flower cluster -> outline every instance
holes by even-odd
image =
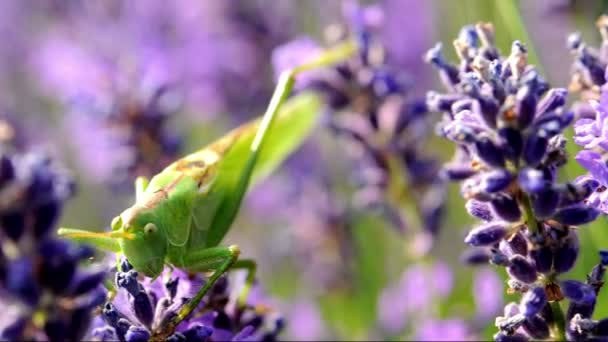
[[[79,340],[83,338],[91,321],[94,308],[105,301],[105,294],[99,288],[106,275],[105,269],[82,270],[78,264],[94,255],[90,248],[76,246],[52,236],[64,203],[74,192],[74,184],[66,172],[53,163],[48,156],[36,153],[10,154],[3,152],[0,156],[0,237],[2,244],[0,251],[0,287],[2,306],[11,309],[4,313],[0,335],[2,340]]]
[[[494,30],[491,24],[480,23],[474,26],[465,26],[454,43],[461,65],[453,65],[442,58],[440,44],[427,53],[427,60],[438,68],[448,93],[442,94],[431,92],[428,97],[429,107],[444,113],[444,119],[438,126],[438,133],[457,144],[456,159],[444,167],[443,175],[450,180],[462,181],[461,193],[468,201],[466,206],[469,213],[484,222],[468,233],[464,241],[475,249],[465,256],[470,263],[490,262],[505,268],[510,277],[508,283],[510,291],[523,293],[521,314],[496,320],[500,331],[496,336],[497,341],[514,337],[518,327],[523,326],[528,336],[535,339],[543,339],[549,337],[551,325],[555,337],[563,336],[564,324],[555,321],[560,314],[559,303],[565,296],[571,301],[568,320],[578,313],[586,318],[590,313],[584,310],[596,299],[594,291],[586,292],[584,284],[574,281],[560,281],[559,276],[573,268],[579,252],[579,243],[576,226],[591,222],[599,215],[599,211],[583,202],[599,185],[593,178],[582,182],[559,183],[556,178],[559,168],[566,163],[565,140],[561,133],[573,120],[573,113],[563,110],[567,93],[565,89],[550,88],[533,66],[527,64],[527,50],[521,42],[515,41],[509,56],[503,58],[494,45]],[[551,319],[545,311],[552,313]]]
[[[379,209],[397,229],[403,232],[406,228],[423,230],[425,235],[432,236],[438,232],[443,210],[444,186],[437,178],[438,164],[426,154],[423,147],[427,141],[430,123],[425,100],[413,99],[407,95],[409,84],[405,75],[388,64],[385,57],[385,48],[379,35],[382,13],[378,6],[363,7],[346,6],[345,11],[346,24],[332,26],[327,31],[328,45],[350,40],[357,41],[358,50],[352,58],[334,68],[303,74],[298,83],[300,90],[313,90],[324,96],[330,115],[327,124],[332,132],[343,142],[346,152],[353,152],[358,190],[354,200],[357,207]],[[276,50],[272,60],[279,69],[283,69],[303,61],[320,50],[319,45],[311,39],[301,38]]]
[[[114,300],[105,304],[101,312],[101,318],[96,323],[97,327],[91,333],[91,339],[103,341],[147,341],[157,332],[163,332],[170,321],[175,318],[181,306],[189,300],[204,283],[201,278],[176,270],[163,281],[159,279],[153,280],[140,277],[127,260],[123,260],[115,275],[115,285],[119,292]],[[167,338],[168,341],[255,341],[259,340],[268,341],[275,340],[283,328],[282,317],[272,310],[262,305],[237,307],[229,285],[228,278],[224,275],[204,298],[201,304],[191,317],[184,321],[177,327],[177,331]]]
[[[599,97],[600,89],[606,81],[605,70],[608,63],[608,16],[604,15],[596,21],[596,25],[602,36],[602,45],[597,49],[589,46],[583,41],[580,33],[572,33],[567,40],[567,46],[571,51],[575,59],[572,68],[572,76],[570,86],[571,91],[580,92],[583,100],[596,99]],[[585,103],[579,103],[578,111],[583,115],[588,112],[589,107],[585,106]]]
[[[162,84],[146,89],[129,84],[122,90],[118,84],[108,95],[107,103],[99,104],[100,98],[76,101],[70,107],[72,120],[69,122],[78,134],[86,134],[90,136],[81,140],[90,142],[82,146],[81,157],[84,167],[91,170],[91,174],[117,189],[131,190],[130,185],[136,176],[152,177],[179,156],[181,139],[167,129],[167,119],[179,109],[175,93],[170,84]]]
[[[598,182],[596,189],[587,200],[589,204],[599,209],[604,213],[608,213],[608,197],[605,191],[608,186],[608,168],[605,162],[608,152],[608,92],[605,86],[605,70],[608,65],[608,16],[602,16],[597,20],[597,25],[602,35],[603,41],[599,51],[587,46],[581,39],[580,34],[576,33],[572,34],[569,39],[569,46],[573,51],[576,58],[572,68],[572,75],[571,88],[580,92],[580,100],[573,105],[573,110],[576,114],[577,120],[574,125],[574,142],[585,148],[577,154],[575,158],[581,165],[589,171],[589,175],[580,177],[580,182],[592,180]]]
[[[475,327],[461,317],[457,316],[442,320],[436,319],[436,302],[445,301],[450,296],[454,286],[454,276],[449,266],[441,262],[437,262],[431,265],[414,264],[407,268],[396,282],[390,284],[381,294],[378,305],[380,327],[387,336],[402,337],[405,331],[414,331],[417,340],[422,341],[445,340],[468,340],[473,338]],[[488,269],[480,269],[476,276],[473,292],[479,300],[477,307],[477,315],[479,320],[485,321],[499,311],[503,303],[502,296],[494,291],[502,287],[501,281],[495,273]]]

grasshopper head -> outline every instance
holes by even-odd
[[[144,211],[140,211],[136,213],[129,212],[134,208],[130,208],[112,220],[112,231],[125,232],[130,238],[121,238],[119,242],[122,251],[135,269],[149,277],[155,277],[161,274],[165,263],[165,258],[167,251],[167,239],[163,230],[153,214]]]

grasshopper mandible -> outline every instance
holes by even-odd
[[[183,319],[190,315],[219,277],[230,269],[240,268],[248,271],[245,285],[239,298],[239,303],[243,304],[254,279],[256,264],[251,260],[239,260],[240,248],[235,245],[227,247],[219,246],[235,218],[248,187],[273,169],[292,151],[298,146],[312,127],[314,116],[310,113],[291,113],[292,117],[297,114],[313,117],[307,127],[298,128],[288,136],[271,136],[272,126],[300,125],[296,119],[290,120],[290,111],[297,111],[299,101],[311,101],[312,96],[301,95],[287,101],[297,75],[304,71],[328,66],[346,60],[356,51],[356,43],[346,42],[322,53],[314,60],[282,73],[263,118],[237,128],[210,145],[179,160],[170,165],[150,180],[140,177],[135,182],[135,203],[111,221],[111,231],[102,233],[70,228],[60,228],[57,234],[107,251],[124,254],[135,269],[149,277],[158,277],[166,264],[191,272],[213,272],[202,287],[190,301],[184,304],[173,321],[162,331],[153,332],[157,338],[167,337]],[[281,117],[289,118],[282,121]]]

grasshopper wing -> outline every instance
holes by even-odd
[[[267,133],[266,142],[259,152],[252,171],[247,165],[252,162],[251,145],[260,123],[259,119],[239,127],[207,148],[218,155],[217,169],[213,171],[213,181],[209,191],[203,193],[195,199],[193,215],[199,229],[209,228],[207,238],[207,246],[213,246],[219,244],[227,232],[233,220],[241,201],[242,195],[248,188],[258,183],[273,171],[296,149],[300,146],[315,126],[320,110],[320,102],[318,97],[312,94],[300,94],[286,102],[280,111],[272,127]],[[205,210],[195,210],[206,206]]]

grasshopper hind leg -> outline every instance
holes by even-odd
[[[195,295],[192,299],[182,306],[177,315],[167,326],[161,328],[161,330],[154,333],[153,339],[163,339],[171,335],[177,326],[193,312],[198,306],[203,298],[207,293],[215,284],[221,276],[229,270],[237,260],[241,251],[237,245],[227,247],[215,247],[206,249],[193,253],[187,257],[186,263],[189,269],[204,270],[213,270],[212,274],[207,280],[203,286]]]
[[[231,269],[233,270],[238,269],[243,269],[247,271],[247,274],[244,285],[240,292],[237,303],[238,307],[242,307],[246,306],[249,293],[255,281],[257,267],[257,263],[251,259],[242,259],[235,262]]]

